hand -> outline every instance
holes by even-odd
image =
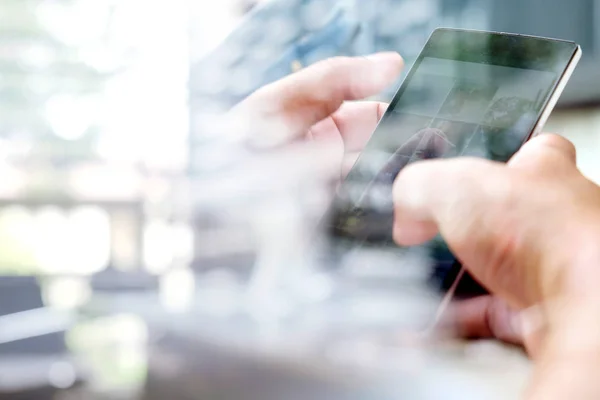
[[[270,149],[299,142],[317,144],[321,147],[327,147],[328,157],[345,170],[352,165],[387,108],[386,104],[375,102],[344,102],[364,99],[378,94],[397,79],[403,67],[403,59],[397,53],[382,53],[367,57],[347,58],[342,57],[326,60],[259,90],[234,109],[230,118],[237,123],[233,130],[245,132],[250,145],[257,149]]]
[[[534,353],[536,361],[536,373],[529,399],[600,398],[600,383],[596,375],[600,368],[600,225],[600,188],[581,175],[577,169],[575,147],[560,136],[545,135],[528,142],[508,165],[477,159],[461,159],[429,161],[412,164],[402,171],[395,183],[395,238],[401,245],[415,245],[433,238],[439,231],[457,256],[474,277],[490,290],[496,297],[479,299],[462,305],[456,310],[463,333],[479,336],[500,335],[511,341],[523,340]],[[512,316],[520,315],[517,325]]]

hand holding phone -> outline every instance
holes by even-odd
[[[506,163],[526,141],[540,132],[581,57],[581,48],[573,42],[511,34],[447,29],[438,29],[431,36],[391,103],[368,144],[343,183],[333,204],[328,220],[331,243],[336,254],[343,254],[359,246],[370,246],[393,251],[398,248],[392,239],[393,217],[392,185],[399,172],[410,163],[430,158],[479,157]],[[483,290],[472,282],[462,289],[458,278],[463,275],[461,266],[440,236],[429,243],[419,247],[418,251],[427,253],[432,265],[432,282],[444,292],[478,293]]]

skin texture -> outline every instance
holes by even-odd
[[[414,245],[427,241],[440,232],[453,251],[475,278],[488,288],[493,295],[458,304],[451,310],[452,322],[464,337],[484,338],[493,337],[516,344],[523,344],[534,358],[536,368],[527,399],[600,399],[600,380],[596,378],[600,367],[600,223],[600,188],[581,175],[576,167],[576,151],[571,143],[557,135],[543,135],[525,145],[508,164],[466,158],[417,162],[404,169],[395,181],[395,240],[402,245]],[[402,58],[394,53],[385,53],[366,58],[336,58],[315,65],[257,91],[231,113],[233,118],[246,133],[248,143],[259,151],[286,151],[290,148],[311,144],[316,149],[326,148],[328,156],[338,168],[347,171],[367,141],[386,108],[385,104],[370,102],[346,102],[367,98],[380,92],[397,78],[403,66]]]
[[[506,165],[479,159],[439,160],[411,165],[402,171],[395,183],[396,197],[395,238],[398,243],[412,245],[426,241],[441,232],[455,254],[475,277],[493,293],[494,297],[473,300],[456,306],[454,313],[459,328],[464,335],[473,337],[495,337],[526,346],[536,361],[536,375],[528,398],[559,399],[577,393],[576,398],[600,398],[600,387],[595,376],[600,367],[600,294],[598,290],[600,279],[600,189],[577,171],[575,149],[571,143],[557,135],[544,135],[531,141]]]

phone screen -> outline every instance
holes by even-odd
[[[357,162],[339,189],[328,219],[329,237],[338,255],[358,246],[399,248],[392,240],[393,217],[392,185],[399,172],[406,166],[418,160],[470,156],[505,162],[528,140],[564,73],[577,51],[576,43],[515,35],[442,29],[438,29],[433,34],[415,63]],[[432,283],[441,289],[448,289],[460,270],[460,265],[440,236],[439,237],[430,242],[412,249],[403,249],[403,257],[411,250],[427,257],[432,267],[431,276]]]

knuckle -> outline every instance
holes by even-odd
[[[499,284],[515,274],[515,264],[521,251],[526,244],[525,239],[523,221],[523,196],[518,184],[510,179],[503,183],[501,190],[494,191],[488,198],[488,204],[484,213],[480,213],[480,219],[476,224],[475,229],[482,233],[476,246],[479,250],[479,262],[487,267],[482,271],[484,281]]]
[[[504,231],[510,229],[513,225],[513,215],[518,208],[518,202],[521,197],[517,177],[502,173],[486,176],[485,164],[477,160],[463,160],[460,170],[450,172],[456,174],[460,173],[464,177],[455,179],[458,183],[450,195],[452,199],[447,210],[447,217],[453,227],[453,238],[458,246],[470,249],[476,247],[480,249],[480,256],[484,258],[494,257],[493,252],[493,244],[498,235],[502,236]]]
[[[352,78],[346,71],[353,60],[349,57],[341,56],[337,56],[319,62],[299,73],[300,82],[296,90],[302,94],[302,98],[309,107],[321,109],[324,117],[334,112],[339,108],[339,104],[344,100],[345,93],[341,89],[348,85]]]

